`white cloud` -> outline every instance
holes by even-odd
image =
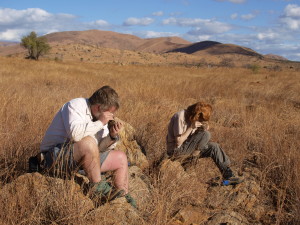
[[[232,19],[236,19],[238,16],[238,14],[236,13],[233,14],[229,17]]]
[[[295,4],[288,4],[284,10],[284,13],[280,20],[281,23],[288,28],[293,31],[300,31],[300,6],[299,6]]]
[[[256,17],[256,15],[251,13],[247,14],[241,15],[241,18],[244,20],[250,20]]]
[[[154,19],[147,17],[142,18],[138,18],[130,17],[132,18],[128,18],[123,24],[125,26],[135,26],[133,25],[145,26],[149,25],[154,22]]]
[[[99,20],[85,23],[78,21],[76,16],[69,14],[52,14],[42,9],[36,8],[30,8],[22,10],[19,10],[7,8],[0,8],[0,40],[11,41],[19,41],[23,36],[28,34],[29,32],[34,31],[41,35],[47,34],[53,32],[73,30],[103,29],[107,28],[112,27],[109,23],[103,20]]]
[[[209,40],[212,40],[213,36],[211,35],[191,35],[187,34],[182,36],[184,37],[182,38],[189,40],[194,41],[192,42],[197,42]]]
[[[215,1],[222,2],[226,2],[227,1],[232,3],[239,4],[246,2],[246,0],[217,0]]]
[[[285,8],[283,14],[280,19],[280,22],[282,26],[289,29],[293,31],[300,31],[300,6],[299,6],[295,4],[288,4]]]
[[[101,27],[101,28],[110,26],[110,25],[107,21],[103,20],[98,20],[88,23],[92,26]]]
[[[22,37],[23,33],[25,33],[26,31],[27,30],[17,29],[8,29],[3,32],[0,32],[0,40],[6,41],[19,40],[21,36]]]
[[[288,28],[292,30],[296,30],[295,31],[300,29],[300,20],[296,20],[292,18],[282,18],[281,20],[283,24],[284,22],[285,26],[286,24]]]
[[[280,34],[277,33],[272,31],[268,31],[263,33],[258,33],[257,36],[258,39],[261,40],[275,40],[279,38]]]
[[[194,29],[188,33],[192,35],[197,35],[201,33],[201,35],[206,34],[221,33],[226,32],[232,29],[233,28],[231,25],[217,21],[213,19],[209,19],[189,18],[176,18],[173,17],[163,20],[162,24],[167,25],[173,25],[185,27],[194,27]]]
[[[295,4],[288,4],[285,9],[284,12],[285,16],[287,17],[300,18],[300,6],[299,6]]]
[[[151,38],[164,37],[175,36],[179,36],[179,34],[178,33],[168,32],[164,32],[148,31],[142,31],[138,32],[133,32],[132,34],[136,35],[143,38]]]
[[[38,22],[42,22],[48,20],[52,15],[44,10],[37,8],[31,8],[24,10],[18,10],[6,8],[2,9],[0,9],[0,25],[14,25],[18,22],[19,23]]]
[[[163,11],[156,11],[158,12],[153,12],[152,15],[155,16],[163,16],[164,15]]]

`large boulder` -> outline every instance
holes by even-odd
[[[236,186],[227,186],[211,187],[208,189],[207,196],[205,202],[208,207],[215,210],[233,210],[243,214],[255,221],[258,221],[264,216],[266,207],[261,199],[261,187],[256,181],[254,177],[245,175],[246,178],[244,182]]]
[[[205,200],[207,200],[207,205],[211,208],[215,209],[216,208],[221,208],[225,209],[229,207],[232,208],[242,207],[243,208],[247,211],[251,211],[253,207],[258,201],[259,194],[260,190],[260,186],[254,181],[248,181],[240,184],[235,187],[231,186],[227,186],[213,187],[208,190],[209,192],[209,197]]]
[[[133,166],[129,168],[129,192],[132,197],[136,200],[138,206],[140,207],[143,205],[147,205],[150,200],[150,189],[151,191],[150,181],[148,177],[144,174],[140,168],[136,166]]]
[[[180,209],[180,211],[176,214],[175,219],[177,220],[175,220],[177,224],[201,224],[206,221],[208,220],[209,216],[208,214],[203,207],[197,207],[189,205],[184,208]]]
[[[0,192],[0,218],[4,218],[4,221],[10,224],[18,224],[27,221],[38,224],[51,222],[55,223],[74,224],[72,223],[81,224],[142,224],[143,220],[139,214],[139,210],[135,209],[128,203],[124,197],[119,198],[107,203],[103,203],[98,207],[98,203],[92,201],[84,192],[80,185],[72,180],[66,180],[47,176],[36,173],[22,175],[11,183],[4,186]],[[129,179],[130,193],[136,201],[138,206],[142,206],[146,204],[150,201],[150,181],[140,168],[133,166],[129,168]],[[86,177],[82,175],[76,175],[76,180],[81,179],[83,184],[87,183]]]
[[[216,213],[205,223],[203,224],[208,225],[224,224],[237,225],[242,225],[240,224],[246,225],[250,225],[250,224],[246,218],[242,215],[236,212],[232,211],[225,211],[217,213]],[[253,224],[258,224],[256,223],[250,223]]]
[[[138,225],[145,224],[144,220],[143,219],[139,214],[138,210],[137,210],[127,203],[126,199],[123,197],[124,198],[119,198],[111,202],[101,206],[90,212],[86,219],[87,219],[87,224],[112,224],[133,225]]]
[[[186,169],[178,161],[164,160],[161,165],[160,172],[160,178],[163,179],[167,177],[170,182],[170,186],[174,182],[176,182],[177,187],[180,188],[180,181],[184,181],[187,185],[186,193],[197,185],[198,189],[198,194],[196,191],[190,192],[190,199],[195,198],[198,200],[180,208],[173,218],[174,224],[238,224],[260,224],[264,221],[267,221],[266,214],[270,214],[269,209],[262,197],[264,193],[257,181],[260,176],[260,172],[254,168],[244,171],[242,175],[245,182],[235,186],[221,186],[221,179],[211,179],[207,182],[204,181],[207,179],[208,166],[202,158],[201,161]],[[195,180],[199,179],[198,184]]]
[[[25,174],[19,177],[11,183],[6,185],[1,189],[0,196],[0,209],[1,213],[7,219],[5,219],[8,223],[15,224],[26,223],[25,221],[35,222],[37,225],[46,221],[54,221],[65,220],[66,223],[76,222],[71,219],[77,217],[77,218],[84,217],[85,214],[94,207],[93,202],[87,197],[83,193],[80,188],[80,186],[73,181],[69,180],[65,180],[44,176],[38,173],[33,173],[29,174]]]
[[[116,148],[125,152],[127,155],[130,165],[135,165],[142,169],[142,170],[150,166],[147,159],[141,148],[138,144],[134,137],[135,131],[133,127],[129,124],[119,119],[117,120],[123,122],[123,127],[120,132],[120,139],[121,139],[118,143]]]
[[[171,176],[174,180],[190,179],[189,178],[189,174],[185,172],[185,171],[180,162],[178,161],[173,161],[169,159],[165,159],[167,160],[162,161],[160,169],[160,173],[161,177]]]

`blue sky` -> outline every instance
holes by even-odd
[[[74,0],[70,1],[64,0],[0,0],[0,41],[20,41],[21,37],[34,30],[40,35],[61,31],[99,29],[131,34],[144,38],[151,38],[165,36],[178,36],[193,42],[208,40],[236,44],[251,48],[263,54],[271,53],[280,55],[292,60],[300,61],[300,0],[153,0],[149,1],[135,0],[111,0],[107,1],[95,0]]]

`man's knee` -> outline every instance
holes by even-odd
[[[118,150],[114,150],[115,154],[114,155],[115,160],[116,160],[123,164],[123,163],[127,164],[127,157],[126,153],[125,153],[122,151]]]
[[[94,138],[87,136],[82,139],[74,144],[74,151],[78,151],[82,154],[93,154],[98,153],[98,149],[97,144]]]

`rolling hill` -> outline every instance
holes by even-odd
[[[220,42],[210,41],[205,41],[194,43],[185,40],[179,37],[165,37],[144,39],[130,34],[123,34],[111,31],[91,30],[85,31],[70,31],[50,33],[44,36],[48,41],[52,48],[50,54],[46,58],[71,61],[86,61],[100,63],[130,63],[137,64],[176,64],[195,65],[205,61],[204,65],[219,65],[223,60],[231,61],[230,65],[241,66],[251,63],[257,63],[266,66],[282,61],[287,62],[284,57],[273,55],[263,55],[249,48],[232,44],[224,44]],[[26,50],[22,49],[19,44],[9,45],[0,43],[0,55],[5,56],[9,55],[22,57],[26,54]]]
[[[165,37],[157,38],[143,39],[133,35],[127,34],[123,34],[115,32],[109,31],[91,30],[86,31],[71,31],[52,33],[45,36],[51,44],[75,44],[94,45],[100,47],[116,49],[125,50],[137,51],[150,52],[162,53],[170,50],[171,49],[177,48],[191,43],[187,41],[178,37]]]
[[[244,55],[255,56],[262,57],[262,55],[249,48],[247,48],[240,46],[232,44],[223,44],[219,42],[211,41],[201,41],[203,42],[198,42],[184,47],[171,50],[170,52],[180,52],[189,54],[200,55],[206,54],[215,55],[233,54]]]

